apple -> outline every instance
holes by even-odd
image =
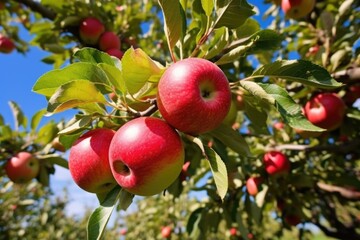
[[[10,53],[15,49],[15,45],[13,41],[9,38],[5,36],[1,36],[0,34],[0,52],[5,53]]]
[[[238,91],[235,97],[234,96],[235,100],[235,103],[238,111],[241,111],[245,109],[245,104],[244,95],[243,97],[244,93],[242,91]]]
[[[0,10],[4,10],[5,8],[5,2],[1,1],[0,2]]]
[[[199,58],[188,58],[179,61],[171,65],[162,76],[159,82],[158,87],[157,102],[159,110],[164,119],[173,127],[187,134],[196,135],[204,133],[212,130],[219,126],[225,118],[230,108],[231,102],[231,94],[228,80],[222,70],[215,64],[207,60]]]
[[[83,19],[80,25],[79,33],[81,40],[87,44],[91,45],[95,45],[97,44],[100,37],[105,31],[105,27],[101,21],[94,17],[88,17],[84,19]]]
[[[285,215],[284,219],[287,224],[293,226],[295,226],[299,224],[300,222],[301,224],[301,218],[298,216],[294,214],[289,214]]]
[[[230,236],[236,236],[237,234],[237,229],[235,227],[231,227],[233,228],[230,228],[229,233],[230,231]]]
[[[265,166],[265,169],[268,174],[273,176],[278,175],[287,174],[290,170],[290,162],[284,154],[278,151],[272,151],[265,153],[263,157],[263,161]]]
[[[69,158],[69,168],[72,178],[79,187],[88,192],[100,194],[108,192],[117,185],[111,171],[108,156],[110,143],[115,133],[113,130],[104,128],[98,128],[87,132],[76,140],[70,149]]]
[[[307,15],[314,9],[316,0],[282,0],[281,5],[281,7],[286,16],[286,17],[290,18],[297,19],[304,17]]]
[[[249,194],[249,195],[254,196],[256,196],[259,191],[259,185],[261,184],[262,180],[262,178],[260,177],[250,177],[246,182],[246,187]]]
[[[330,131],[335,129],[339,127],[343,120],[345,114],[346,106],[342,99],[338,95],[334,93],[321,93],[316,95],[312,98],[305,104],[304,111],[305,115],[310,122],[319,127],[326,129]]]
[[[24,183],[28,182],[39,174],[40,168],[40,164],[38,159],[34,157],[32,153],[26,152],[20,152],[16,154],[13,157],[8,160],[5,166],[5,171],[10,180],[14,182],[15,183]]]
[[[180,174],[184,161],[184,147],[181,139],[178,133],[169,125],[164,121],[158,118],[152,117],[140,117],[129,121],[122,126],[115,134],[110,146],[109,153],[110,166],[113,174],[118,184],[129,192],[137,195],[146,196],[154,195],[160,193],[173,183]]]
[[[114,32],[110,31],[105,31],[100,37],[98,42],[100,50],[105,51],[111,49],[120,49],[121,43],[119,38]]]
[[[120,234],[124,236],[126,235],[127,231],[128,230],[124,228],[120,230]]]
[[[347,89],[346,93],[343,98],[344,102],[349,106],[352,106],[355,101],[360,98],[360,85],[352,85]]]
[[[181,181],[185,181],[188,176],[189,176],[188,171],[188,169],[190,165],[190,161],[186,161],[183,166],[180,174],[180,179]]]
[[[162,227],[161,232],[162,237],[165,238],[170,238],[172,232],[172,228],[169,226],[164,226],[166,227]]]
[[[231,126],[235,123],[237,116],[237,109],[236,104],[234,100],[232,100],[231,103],[230,108],[225,118],[222,123],[226,125],[230,125]]]
[[[284,129],[284,123],[279,121],[277,123],[276,121],[273,125],[273,128],[279,130],[279,131],[283,129]]]
[[[116,48],[113,48],[106,50],[106,53],[110,55],[111,56],[117,57],[118,59],[122,59],[122,58],[124,54],[122,51]]]

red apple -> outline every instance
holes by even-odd
[[[124,124],[116,133],[111,143],[109,151],[109,157],[111,169],[114,176],[119,185],[129,192],[137,195],[148,196],[160,193],[173,183],[180,174],[184,161],[184,149],[183,144],[179,135],[173,128],[164,121],[158,118],[150,117],[141,117],[132,120]]]
[[[290,170],[290,163],[286,156],[282,153],[278,151],[271,151],[264,154],[263,160],[265,167],[266,172],[270,175],[279,175],[288,173]]]
[[[169,226],[164,226],[166,227],[162,227],[161,232],[162,237],[165,238],[170,238],[172,232],[172,228]]]
[[[14,182],[15,183],[25,183],[36,177],[39,173],[40,167],[39,160],[34,157],[31,153],[27,152],[19,152],[10,159],[7,162],[5,166],[5,171],[10,180]]]
[[[93,45],[97,44],[100,37],[104,32],[105,31],[105,27],[101,21],[94,17],[88,17],[84,19],[83,19],[80,25],[79,33],[80,35],[81,40],[87,44]]]
[[[249,194],[249,195],[254,196],[256,196],[259,191],[259,185],[261,184],[262,180],[262,178],[260,177],[250,177],[246,182],[246,187]]]
[[[230,228],[229,233],[230,231],[230,236],[236,236],[237,234],[237,229],[235,227],[231,227],[233,228]]]
[[[355,101],[360,98],[360,85],[353,85],[348,88],[344,97],[343,98],[344,102],[349,106],[352,106]]]
[[[274,128],[278,130],[280,130],[284,129],[284,123],[282,122],[275,122],[273,125]]]
[[[181,181],[185,181],[188,176],[189,176],[188,171],[188,169],[190,165],[190,161],[186,161],[188,162],[185,162],[182,168],[180,175],[180,179]]]
[[[15,49],[15,45],[13,41],[9,38],[4,36],[0,36],[0,52],[5,53],[10,53]]]
[[[127,232],[127,229],[123,228],[125,229],[121,229],[120,232],[121,235],[125,236]]]
[[[299,225],[297,224],[301,223],[301,218],[299,216],[292,214],[287,214],[284,218],[285,222],[289,225],[294,226]]]
[[[310,13],[314,8],[316,0],[282,0],[281,5],[281,7],[283,11],[288,18],[298,19],[304,17]]]
[[[237,109],[237,110],[241,111],[245,109],[245,106],[244,93],[240,91],[238,91],[235,97],[235,101]]]
[[[121,43],[119,38],[114,32],[110,31],[106,31],[100,36],[99,41],[99,46],[100,50],[105,51],[111,49],[120,49]]]
[[[305,104],[304,111],[305,115],[310,122],[319,127],[329,130],[333,130],[339,127],[343,120],[345,114],[346,106],[342,99],[338,95],[334,93],[321,93],[316,95],[312,98]]]
[[[207,60],[198,58],[189,58],[177,62],[170,66],[164,73],[159,82],[157,100],[159,110],[163,117],[170,125],[183,132],[194,135],[201,134],[210,131],[219,126],[226,116],[230,108],[231,100],[231,94],[228,80],[225,75],[219,67],[213,63]]]
[[[117,185],[110,168],[108,155],[110,143],[115,133],[116,132],[110,129],[100,128],[98,129],[90,130],[79,138],[73,145],[70,150],[69,159],[69,168],[72,178],[79,187],[86,191],[93,193],[105,193],[107,192]]]
[[[122,59],[122,58],[124,54],[122,51],[116,48],[111,48],[113,49],[109,49],[105,52],[107,53],[111,56],[117,57],[118,59]]]

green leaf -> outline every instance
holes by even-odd
[[[326,89],[332,89],[340,87],[342,84],[334,80],[331,76],[327,71],[327,70],[309,61],[303,60],[280,60],[273,63],[269,64],[263,66],[257,70],[251,75],[254,77],[261,77],[265,76],[282,78],[287,80],[301,83],[305,85]]]
[[[107,65],[115,66],[114,60],[106,53],[101,51],[94,48],[84,47],[86,48],[81,48],[81,49],[75,52],[74,57],[82,62],[87,62],[95,64],[102,63],[109,64]]]
[[[228,44],[229,40],[229,32],[228,28],[222,27],[224,28],[215,29],[214,31],[214,35],[211,39],[211,43],[209,44],[204,45],[207,49],[200,48],[202,49],[200,50],[206,51],[204,56],[203,57],[203,58],[210,59],[221,53],[225,46]]]
[[[72,81],[80,79],[87,80],[94,83],[98,83],[104,85],[108,85],[108,79],[106,75],[103,70],[99,67],[91,63],[86,63],[78,62],[80,63],[75,63],[68,66],[62,69],[56,69],[48,72],[41,76],[36,82],[32,90],[37,93],[44,95],[50,98],[60,86]]]
[[[222,124],[217,128],[206,134],[212,135],[211,136],[216,138],[234,151],[243,156],[249,157],[252,155],[251,153],[248,145],[244,138],[242,137],[238,131],[233,130],[230,126],[223,124]]]
[[[321,132],[325,130],[314,125],[310,122],[307,119],[302,113],[301,107],[291,98],[286,90],[282,88],[275,84],[268,84],[258,83],[259,86],[264,89],[267,94],[272,97],[275,101],[274,105],[278,111],[281,115],[285,122],[294,128],[309,131],[316,131]]]
[[[120,210],[124,210],[124,211],[132,204],[134,196],[135,196],[134,194],[130,193],[124,189],[122,189],[120,193],[118,208]]]
[[[249,5],[246,0],[218,0],[217,3],[217,7],[218,7],[217,11],[218,17],[216,21],[215,27],[218,28],[224,26],[225,26],[232,29],[237,28],[244,24],[249,17],[255,14],[255,11],[253,11],[253,6]]]
[[[17,129],[21,126],[23,126],[25,129],[27,125],[27,120],[21,109],[17,103],[13,101],[9,101],[9,105],[11,109],[14,119],[15,124],[15,128]]]
[[[38,131],[37,136],[35,140],[35,142],[45,145],[51,142],[56,136],[58,132],[57,124],[53,121],[51,121],[41,127]]]
[[[133,94],[140,90],[150,78],[153,79],[154,75],[160,75],[162,72],[158,65],[143,51],[139,48],[136,49],[130,48],[125,53],[122,59],[122,72],[124,81],[128,91],[131,94]]]
[[[177,42],[179,40],[182,33],[182,24],[181,24],[183,21],[181,13],[181,5],[179,1],[177,0],[158,0],[159,3],[162,9],[163,14],[165,23],[164,24],[164,30],[167,40],[170,51],[171,51]]]
[[[204,11],[207,16],[211,16],[211,14],[214,8],[214,0],[201,0],[202,7]]]
[[[39,124],[42,118],[47,111],[45,110],[47,109],[42,109],[40,110],[33,115],[31,121],[31,130],[34,131],[35,131]]]
[[[105,104],[107,101],[103,94],[99,91],[95,84],[86,80],[75,80],[62,85],[61,85],[52,96],[49,100],[49,103],[47,109],[48,113],[55,113],[63,111],[68,109],[75,108],[81,108],[83,104],[96,103],[101,103]],[[104,111],[99,112],[104,114]]]
[[[41,161],[43,162],[47,162],[48,163],[57,165],[67,169],[69,168],[68,165],[68,161],[65,159],[59,156],[51,155],[45,155],[41,157]]]
[[[215,62],[218,65],[220,65],[236,61],[237,59],[238,61],[240,57],[245,56],[246,52],[254,45],[254,42],[251,42],[246,45],[241,45],[231,50],[227,53],[223,55],[220,59]]]
[[[119,187],[116,187],[111,191],[109,193],[106,197],[106,198],[100,205],[91,215],[88,222],[87,228],[87,232],[88,240],[97,240],[101,239],[111,215],[120,196],[121,191],[121,187],[117,186]]]
[[[83,132],[79,132],[69,135],[60,135],[59,137],[59,141],[61,142],[65,149],[70,149],[74,142],[79,138],[82,133]]]
[[[241,26],[235,30],[237,40],[238,39],[242,39],[251,37],[254,34],[259,31],[260,31],[260,23],[255,20],[251,18],[248,18],[245,23]]]
[[[126,89],[125,82],[123,78],[122,73],[120,69],[114,66],[113,66],[103,63],[98,64],[98,65],[106,74],[107,75],[110,82],[114,87],[117,90],[124,94],[126,93]]]
[[[60,131],[59,132],[58,134],[62,135],[63,134],[70,134],[84,130],[90,125],[92,120],[92,116],[86,115],[77,115],[72,121],[72,123],[68,126]],[[61,142],[63,143],[62,140]]]

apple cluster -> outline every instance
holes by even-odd
[[[14,42],[10,38],[0,34],[0,52],[3,53],[8,54],[12,52],[15,48],[15,46]]]
[[[190,58],[173,63],[163,74],[158,84],[157,103],[162,118],[151,116],[144,116],[132,119],[124,124],[116,131],[104,128],[93,129],[81,136],[73,145],[70,150],[69,161],[69,170],[76,184],[86,191],[94,193],[106,193],[117,184],[131,193],[143,196],[148,196],[160,193],[173,183],[179,177],[186,178],[186,170],[191,162],[184,163],[184,146],[179,133],[189,134],[195,136],[212,130],[220,125],[228,114],[231,103],[231,93],[228,80],[220,68],[210,61],[198,58]]]
[[[281,7],[287,18],[298,19],[302,18],[308,15],[314,9],[316,2],[316,0],[281,0]]]
[[[79,29],[79,36],[83,43],[90,46],[97,46],[101,50],[107,53],[112,56],[114,56],[121,59],[124,53],[120,50],[121,44],[120,38],[116,34],[115,32],[106,30],[105,25],[98,19],[94,17],[87,17],[81,21]]]
[[[30,181],[34,178],[38,176],[40,169],[40,164],[38,159],[32,154],[28,152],[19,152],[12,157],[8,160],[5,166],[5,171],[10,180],[14,182],[15,183],[26,183]]]

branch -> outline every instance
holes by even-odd
[[[353,190],[347,189],[342,187],[326,184],[327,183],[318,182],[317,185],[319,188],[325,191],[333,193],[334,192],[335,192],[339,193],[342,197],[353,200],[359,200],[360,198],[360,192]]]
[[[14,0],[14,1],[22,4],[28,7],[33,11],[39,13],[45,18],[47,18],[51,20],[54,20],[56,16],[56,13],[49,9],[45,7],[41,4],[32,0]]]
[[[360,67],[354,66],[355,67],[350,67],[345,70],[339,71],[332,74],[332,77],[336,80],[343,82],[354,81],[360,81]]]

